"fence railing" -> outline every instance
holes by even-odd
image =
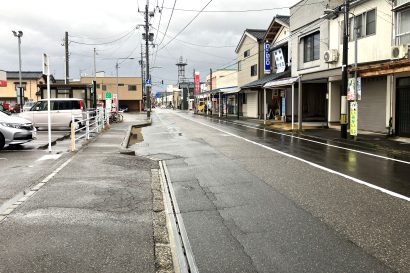
[[[71,151],[76,151],[76,143],[82,139],[89,140],[93,136],[95,136],[101,132],[109,124],[110,110],[100,108],[92,111],[85,112],[84,116],[80,118],[78,117],[72,116],[71,127]]]

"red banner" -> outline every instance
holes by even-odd
[[[200,74],[199,72],[195,72],[195,77],[194,81],[195,85],[195,94],[200,94]]]
[[[0,80],[0,87],[7,87],[7,81],[4,80]]]

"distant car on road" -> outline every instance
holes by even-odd
[[[124,105],[121,105],[119,109],[119,110],[124,112],[128,112],[128,106]]]
[[[31,141],[36,138],[36,130],[31,122],[28,120],[14,116],[7,115],[3,112],[0,112],[0,151],[5,145],[9,145],[22,144]]]
[[[84,119],[84,107],[83,100],[79,99],[71,98],[66,99],[50,99],[51,111],[51,127],[71,127],[72,117],[74,117],[75,121],[79,121]],[[25,112],[19,114],[19,117],[27,119],[31,121],[36,128],[48,126],[48,114],[47,116],[48,103],[46,98],[35,103],[29,111]],[[82,126],[80,124],[76,123],[78,126]]]
[[[23,107],[23,112],[27,111],[31,111],[29,110],[34,106],[35,102],[33,101],[26,101]]]
[[[9,112],[14,113],[20,113],[21,111],[21,106],[18,104],[12,104],[14,105],[10,105],[9,108]]]

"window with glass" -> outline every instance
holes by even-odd
[[[107,90],[106,84],[105,86],[103,83],[102,88],[102,90],[105,91]]]
[[[257,65],[255,64],[256,65],[252,65],[251,68],[251,76],[254,77],[252,76],[257,76]]]
[[[137,86],[135,85],[128,85],[128,91],[137,91]]]
[[[250,48],[248,51],[247,49],[244,53],[244,58],[246,58],[250,56]]]
[[[406,9],[408,10],[404,10],[397,13],[397,36],[398,44],[410,44],[410,9]]]
[[[352,41],[355,39],[355,24],[356,22],[357,32],[357,38],[361,38],[366,37],[372,35],[376,33],[376,11],[377,10],[373,9],[368,11],[361,14],[356,15],[355,17],[350,18],[349,33],[349,40]],[[342,36],[342,37],[343,38],[343,28],[341,30]],[[342,27],[343,27],[343,23],[342,22]],[[343,41],[343,39],[342,39],[340,40]]]
[[[304,49],[304,63],[318,60],[320,59],[320,32],[316,32],[314,33],[304,37],[303,39]]]

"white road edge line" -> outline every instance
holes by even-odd
[[[173,113],[176,115],[180,116],[180,117],[208,127],[213,129],[230,135],[237,138],[253,144],[274,152],[300,161],[330,173],[335,174],[353,181],[355,182],[377,190],[392,196],[408,201],[410,201],[410,198],[402,195],[383,188],[364,181],[350,176],[336,171],[320,165],[306,160],[295,156],[272,148],[256,142],[240,136],[234,134],[223,130],[214,126],[206,124],[202,122],[189,118],[177,113]]]
[[[410,162],[408,161],[401,160],[392,158],[371,153],[353,149],[339,146],[309,139],[288,134],[277,132],[272,130],[259,128],[252,126],[243,124],[233,121],[229,121],[221,120],[221,121],[230,123],[244,127],[250,128],[279,135],[284,136],[291,138],[299,139],[305,141],[314,143],[335,148],[354,152],[362,154],[379,158],[383,159],[397,162],[410,165]],[[218,120],[220,119],[216,119],[214,120]],[[210,118],[213,119],[215,118]]]

